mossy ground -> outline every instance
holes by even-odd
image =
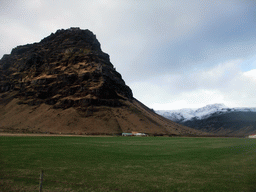
[[[43,187],[44,191],[256,191],[256,173],[256,140],[252,139],[230,138],[192,138],[170,137],[12,137],[0,136],[0,151],[1,157],[0,170],[1,180],[0,191],[34,191],[39,189],[39,177],[41,170],[44,170],[44,178]]]

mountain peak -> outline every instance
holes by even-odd
[[[71,51],[75,51],[80,48],[87,49],[95,53],[99,53],[103,54],[108,57],[108,55],[102,52],[100,44],[95,35],[91,31],[87,29],[83,30],[79,28],[71,28],[67,29],[60,29],[48,36],[43,39],[38,43],[24,45],[22,46],[18,46],[12,50],[11,55],[17,54],[18,55],[28,51],[35,51],[34,48],[49,47],[47,48],[53,47],[59,51],[65,51],[65,49],[70,48],[78,48],[74,50]]]
[[[132,91],[125,83],[121,75],[116,71],[107,54],[102,51],[99,42],[91,31],[76,28],[58,30],[37,43],[18,46],[12,50],[11,55],[5,55],[0,61],[0,130],[19,132],[25,132],[40,133],[44,132],[82,134],[114,134],[133,131],[154,134],[182,135],[189,134],[201,134],[201,133],[163,118],[153,112],[133,97]]]
[[[88,30],[82,30],[78,28],[72,28],[65,30],[59,30],[55,33],[45,38],[38,43],[15,47],[10,54],[0,61],[0,65],[4,80],[0,85],[2,91],[11,90],[19,91],[17,96],[25,102],[33,105],[43,103],[51,104],[55,107],[62,107],[66,108],[83,103],[90,105],[91,102],[100,104],[103,103],[112,105],[114,99],[123,98],[131,99],[133,98],[131,89],[126,85],[121,76],[115,69],[111,63],[107,54],[101,51],[100,44],[93,33]]]
[[[92,50],[101,51],[100,44],[98,40],[96,39],[96,35],[92,34],[94,33],[87,29],[85,30],[81,30],[80,28],[76,28],[72,27],[74,28],[65,29],[61,29],[56,31],[56,33],[53,33],[49,36],[43,39],[40,43],[51,43],[52,41],[56,41],[61,44],[60,45],[59,47],[64,46],[70,46],[70,45],[78,47],[83,46],[84,48],[86,47],[91,49]]]
[[[207,113],[218,110],[225,108],[229,108],[227,107],[223,104],[210,104],[208,105],[204,106],[206,107],[199,108],[195,110],[196,113],[200,113],[207,112]]]

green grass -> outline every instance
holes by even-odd
[[[6,137],[2,136],[0,139],[0,178],[0,191],[37,191],[39,188],[39,179],[40,171],[44,169],[44,176],[43,191],[138,191],[184,191],[256,191],[256,139],[226,138],[194,138],[162,137]]]

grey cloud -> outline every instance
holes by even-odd
[[[102,50],[110,55],[111,61],[124,78],[128,85],[147,85],[149,90],[152,83],[160,94],[166,95],[160,99],[168,98],[168,91],[177,95],[182,91],[186,92],[209,88],[222,91],[222,81],[228,82],[226,78],[239,74],[228,75],[224,73],[223,78],[213,81],[203,79],[203,71],[208,71],[225,62],[238,59],[245,60],[256,54],[256,14],[256,2],[252,0],[241,1],[237,0],[215,0],[203,1],[199,0],[167,1],[159,1],[147,0],[135,1],[125,0],[121,1],[113,0],[102,1],[98,0],[81,1],[47,0],[42,1],[38,0],[10,1],[0,1],[0,57],[4,54],[9,53],[15,46],[39,41],[46,36],[60,28],[78,27],[93,31],[102,45]],[[176,83],[171,85],[164,81],[165,77],[170,77]]]

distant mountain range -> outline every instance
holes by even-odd
[[[159,110],[155,112],[160,115],[165,116],[164,117],[176,122],[195,129],[202,131],[213,133],[218,135],[231,136],[245,136],[256,133],[256,108],[230,108],[222,104],[215,104],[211,105],[208,105],[204,107],[196,109],[191,109],[169,110]]]

